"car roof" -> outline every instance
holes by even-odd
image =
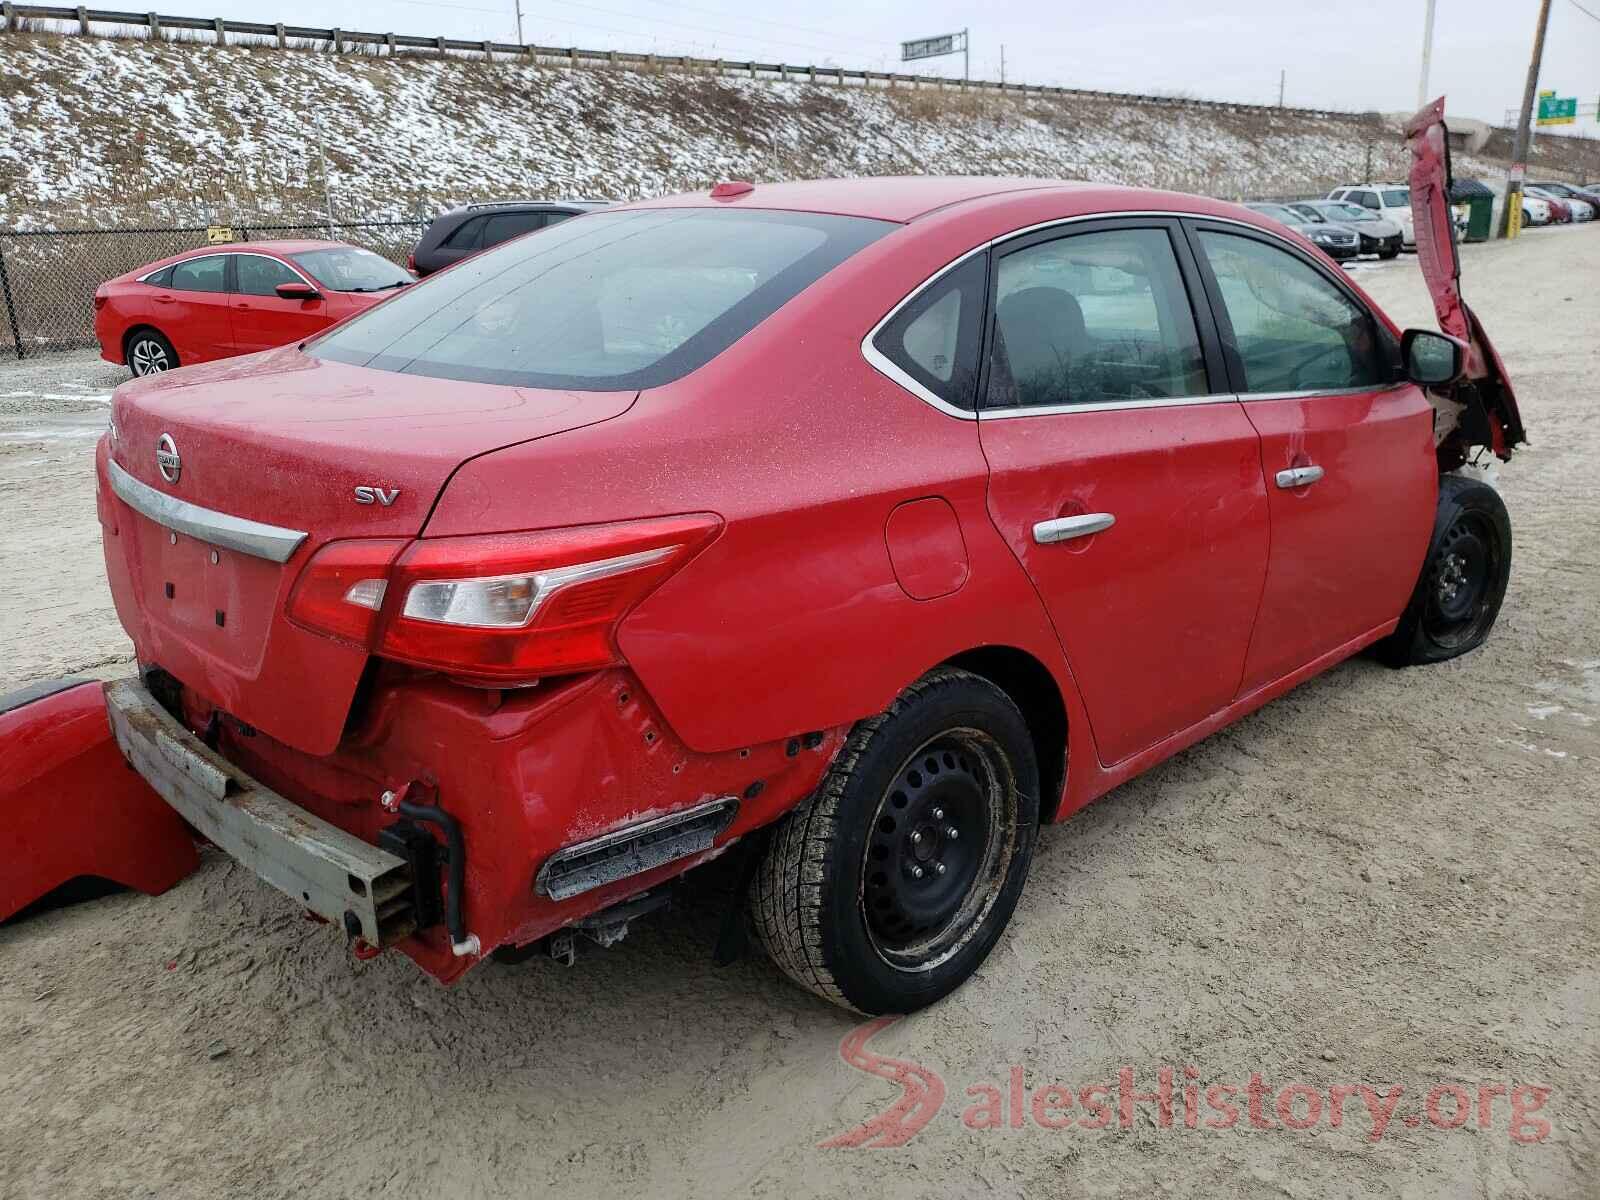
[[[948,206],[993,196],[1040,189],[1095,189],[1090,183],[1039,179],[973,176],[891,176],[755,184],[750,190],[722,199],[713,199],[708,191],[652,199],[628,207],[739,207],[811,212],[871,218],[904,223]]]
[[[1081,181],[976,177],[888,177],[872,179],[825,180],[757,186],[722,200],[712,199],[709,192],[666,197],[623,206],[629,210],[699,207],[797,211],[854,216],[905,223],[938,217],[1005,227],[1009,209],[1034,213],[1051,223],[1063,219],[1149,212],[1243,220],[1271,231],[1285,228],[1280,222],[1238,204],[1186,193]]]
[[[493,201],[473,202],[458,206],[441,215],[460,215],[470,213],[512,210],[588,210],[612,206],[616,201],[601,199],[558,199],[554,200],[510,199]]]
[[[127,273],[126,277],[137,278],[154,272],[170,265],[190,259],[220,254],[257,252],[280,256],[326,249],[361,249],[346,242],[312,239],[282,239],[219,243],[183,251],[165,258],[152,261]]]

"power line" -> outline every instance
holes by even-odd
[[[635,12],[629,12],[582,3],[578,0],[551,0],[551,2],[567,7],[656,24],[672,25],[697,32],[728,37],[743,41],[750,41],[816,51],[833,54],[833,47],[758,35],[752,36],[721,29],[659,17],[648,17]]]
[[[828,37],[838,37],[840,30],[828,30],[767,18],[729,12],[730,11],[691,4],[671,3],[671,7],[678,9],[686,9],[714,16],[730,18],[737,21],[752,22],[817,34]],[[655,3],[668,3],[668,0],[651,0]]]
[[[1575,0],[1569,0],[1573,7],[1585,15],[1600,23],[1600,15],[1594,12],[1580,4]]]

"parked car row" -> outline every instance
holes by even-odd
[[[370,251],[335,241],[262,241],[201,248],[153,262],[107,281],[96,290],[93,300],[95,330],[103,359],[128,366],[135,377],[275,347],[304,339],[362,311],[418,279],[511,239],[610,204],[599,200],[547,201],[526,200],[464,205],[445,212],[429,223],[403,269]]]
[[[1553,181],[1526,183],[1523,193],[1523,223],[1534,225],[1592,221],[1600,211],[1600,193]]]
[[[1376,255],[1383,259],[1393,259],[1403,250],[1416,248],[1409,187],[1403,184],[1368,183],[1338,186],[1323,200],[1251,203],[1247,207],[1302,234],[1337,261],[1347,261],[1362,255]]]

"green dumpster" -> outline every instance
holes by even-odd
[[[1491,234],[1494,193],[1488,186],[1476,179],[1455,179],[1450,190],[1451,205],[1459,212],[1464,209],[1466,214],[1466,227],[1461,236],[1461,241],[1474,242],[1489,240]]]

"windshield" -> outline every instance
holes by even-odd
[[[414,282],[413,277],[401,268],[372,252],[354,247],[332,247],[297,253],[287,256],[328,289],[341,292],[366,292],[390,289]]]
[[[1296,204],[1289,207],[1304,220],[1314,223],[1326,223],[1327,218],[1315,208],[1309,205]]]
[[[1324,206],[1324,210],[1332,218],[1338,220],[1373,221],[1380,219],[1376,214],[1359,205],[1344,203],[1335,203]]]
[[[1257,204],[1248,206],[1254,211],[1281,223],[1290,225],[1306,223],[1306,218],[1282,205],[1274,204]]]
[[[634,390],[666,384],[708,362],[813,282],[868,244],[897,227],[893,223],[853,217],[758,210],[667,208],[594,214],[494,248],[433,277],[311,344],[315,357],[407,374],[544,388]]]
[[[1408,188],[1388,188],[1381,191],[1384,207],[1405,207],[1410,205],[1410,194]]]

